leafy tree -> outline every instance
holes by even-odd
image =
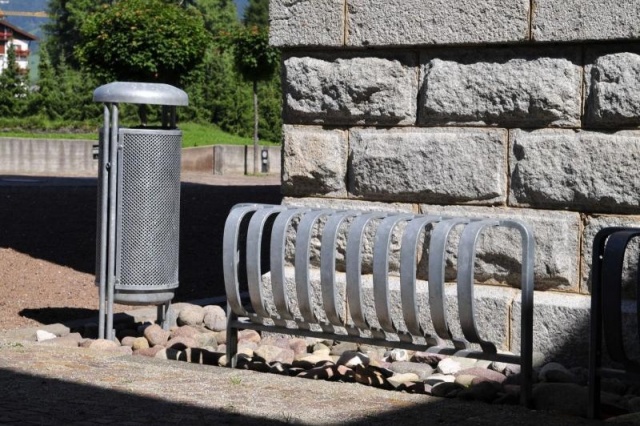
[[[260,128],[260,138],[272,141],[280,141],[282,137],[282,94],[280,73],[276,71],[270,80],[266,81],[260,85],[258,96],[261,101],[259,106]]]
[[[244,12],[243,21],[246,26],[257,26],[263,28],[267,27],[269,24],[269,0],[250,0]]]
[[[58,82],[56,80],[55,71],[49,60],[49,56],[46,50],[42,49],[40,53],[40,60],[38,66],[38,84],[36,89],[30,97],[28,107],[28,115],[38,115],[52,119],[59,118],[54,105],[57,101],[61,101],[57,95]]]
[[[267,0],[251,0],[244,19],[250,26],[244,29],[237,16],[234,0],[49,0],[50,19],[41,51],[40,78],[33,90],[17,97],[3,97],[11,101],[28,100],[25,111],[36,123],[45,120],[64,121],[97,120],[101,114],[101,105],[93,102],[91,96],[95,87],[109,80],[139,80],[165,82],[181,87],[189,94],[190,106],[180,109],[181,119],[216,124],[225,131],[244,136],[254,135],[255,147],[259,138],[279,141],[281,129],[281,98],[279,80],[273,72],[265,74],[245,62],[260,62],[252,48],[266,47],[266,26],[268,22]],[[134,121],[138,107],[124,104],[121,108],[121,119]],[[206,41],[194,43],[185,41],[193,31]],[[255,30],[260,32],[261,40],[254,46],[245,46],[254,43]],[[234,40],[238,35],[247,42],[236,47]],[[257,109],[252,113],[252,91],[256,102],[260,99]],[[185,55],[198,49],[196,56]],[[255,157],[259,166],[259,151]],[[174,17],[165,20],[167,13]],[[12,117],[17,109],[12,107]]]
[[[16,57],[15,46],[11,45],[8,49],[7,54],[7,66],[0,75],[0,116],[21,116],[24,114],[25,100],[27,93],[27,87],[25,84],[25,72],[19,68]]]
[[[258,82],[269,80],[273,75],[279,64],[279,51],[269,46],[268,37],[268,29],[254,26],[242,28],[226,36],[229,44],[232,46],[233,50],[235,66],[240,75],[247,81],[252,83],[253,95],[254,127],[253,133],[254,149],[254,173],[256,174],[260,172],[259,131],[259,119]]]
[[[95,78],[79,70],[69,68],[64,61],[60,62],[58,68],[54,68],[50,63],[47,53],[43,51],[39,66],[39,80],[35,90],[29,95],[28,110],[28,115],[39,117],[45,120],[64,121],[77,121],[96,120],[102,113],[101,106],[92,100],[92,92],[98,84]]]
[[[251,136],[252,108],[250,87],[234,70],[233,55],[229,52],[218,52],[212,49],[208,51],[202,64],[187,75],[183,82],[183,88],[189,95],[190,102],[188,107],[181,108],[181,115],[183,119],[217,124],[223,130],[243,136]]]
[[[238,27],[239,23],[237,17],[237,10],[235,4],[232,0],[198,0],[194,2],[194,6],[202,15],[204,19],[206,29],[214,36],[218,34],[222,31],[228,31],[234,28]]]
[[[48,5],[48,14],[50,19],[44,28],[46,36],[45,42],[43,46],[49,55],[50,60],[53,66],[57,68],[62,60],[73,68],[78,68],[80,65],[74,54],[74,48],[81,40],[80,28],[87,16],[97,10],[103,5],[111,3],[111,0],[49,0]]]
[[[174,3],[168,3],[162,0],[121,0],[112,5],[104,5],[97,11],[87,17],[80,30],[81,38],[75,52],[80,62],[85,68],[94,72],[103,80],[166,82],[172,84],[177,84],[180,77],[201,62],[210,40],[205,30],[202,16],[191,8],[183,8]]]

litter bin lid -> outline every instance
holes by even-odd
[[[94,102],[119,103],[126,103],[156,105],[177,106],[188,106],[188,95],[183,91],[173,86],[167,84],[157,83],[125,82],[114,82],[99,87],[94,91],[93,98]]]

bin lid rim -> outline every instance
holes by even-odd
[[[99,87],[93,91],[93,99],[95,102],[116,103],[126,103],[173,106],[188,106],[188,95],[182,90],[170,85],[162,83],[122,82],[112,82]]]

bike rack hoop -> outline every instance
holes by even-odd
[[[226,221],[223,242],[223,262],[229,314],[227,328],[229,334],[227,356],[233,366],[237,347],[234,341],[238,329],[248,329],[434,352],[521,364],[522,403],[528,405],[531,397],[532,371],[534,233],[528,225],[518,220],[462,218],[392,212],[379,212],[291,207],[276,205],[242,204],[233,208]],[[520,355],[498,353],[496,343],[486,339],[477,325],[474,301],[474,267],[478,242],[482,234],[495,227],[515,229],[522,238],[521,327]],[[455,227],[462,230],[458,248],[457,295],[461,336],[451,333],[444,294],[446,252],[452,243],[450,235]],[[429,319],[418,300],[416,270],[420,235],[430,235],[428,255],[428,279]],[[389,279],[393,253],[400,257],[400,301],[393,297]],[[372,257],[372,294],[365,295],[362,266],[364,257]],[[343,270],[346,280],[341,288],[336,279],[338,254],[344,254]],[[247,283],[240,283],[241,252],[246,256]],[[251,310],[245,307],[241,298],[241,289],[247,285]],[[294,263],[294,279],[285,277],[285,263]],[[270,287],[261,277],[267,272],[271,273]],[[319,270],[319,284],[312,279],[313,269]],[[319,253],[319,265],[310,260]],[[260,250],[266,247],[270,250],[266,257]],[[263,238],[269,234],[270,241],[266,244]],[[481,350],[475,350],[472,344],[478,344]],[[269,259],[269,265],[263,265],[264,259]]]

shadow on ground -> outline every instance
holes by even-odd
[[[28,308],[22,309],[19,313],[20,316],[32,319],[42,324],[48,324],[63,323],[72,320],[96,317],[98,316],[98,310],[96,309],[57,307],[47,307],[45,308]]]
[[[303,409],[308,402],[302,402],[291,395],[283,396],[267,391],[263,395],[247,390],[247,395],[252,394],[252,398],[232,397],[212,393],[210,401],[220,401],[220,407],[212,408],[197,406],[187,402],[179,402],[125,392],[127,375],[114,376],[113,385],[122,389],[108,389],[47,377],[20,373],[0,368],[0,422],[12,424],[139,424],[232,425],[270,425],[299,424],[300,420],[308,424],[378,425],[398,424],[411,425],[539,425],[554,426],[596,424],[601,423],[574,417],[553,415],[542,411],[531,411],[519,406],[497,405],[448,399],[410,405],[403,404],[401,409],[381,413],[374,401],[360,401],[360,405],[372,404],[372,411],[364,417],[349,420],[337,418],[337,413],[329,411],[326,416],[311,422]],[[271,400],[286,398],[295,398],[287,412],[266,414],[262,417],[245,413],[257,410],[250,408],[254,398],[260,399],[260,406]],[[150,394],[162,391],[160,387],[149,388]],[[336,407],[338,413],[345,414],[345,407]],[[166,396],[170,398],[174,394],[166,387]],[[290,383],[293,387],[298,379],[290,378]]]
[[[80,178],[3,178],[0,187],[0,247],[10,248],[31,256],[91,274],[95,271],[97,192],[96,179]],[[279,204],[282,199],[279,186],[223,186],[183,183],[181,194],[180,283],[174,301],[183,301],[223,295],[221,244],[225,219],[233,205],[243,202],[251,202]]]
[[[234,412],[234,406],[230,404],[228,410],[216,410],[119,391],[90,386],[39,376],[16,373],[8,370],[0,370],[0,383],[6,393],[10,389],[14,397],[0,393],[3,397],[0,401],[0,423],[19,424],[72,424],[78,422],[87,422],[81,424],[138,424],[231,425],[281,425],[287,422],[249,416]],[[238,401],[237,407],[241,408],[242,402]]]

